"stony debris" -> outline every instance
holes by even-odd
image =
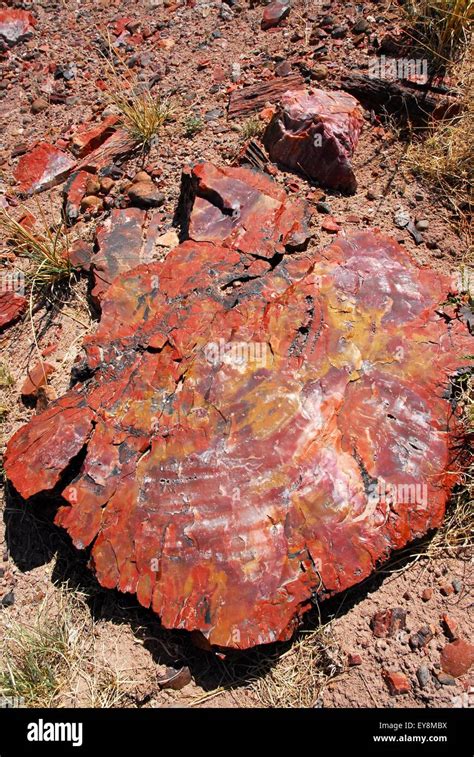
[[[24,398],[31,398],[37,396],[38,390],[46,384],[49,376],[53,374],[55,370],[55,366],[46,362],[37,362],[33,368],[28,370],[27,377],[24,382],[21,389],[21,393]]]
[[[158,676],[158,683],[161,689],[167,689],[179,690],[191,682],[192,678],[190,670],[188,666],[184,666],[180,668],[167,667],[163,676]]]
[[[149,208],[158,207],[163,204],[165,197],[157,188],[150,178],[149,176],[148,180],[135,182],[128,190],[128,196],[132,204],[140,208]]]
[[[410,636],[409,641],[410,647],[414,650],[420,649],[426,646],[429,642],[434,637],[434,633],[432,629],[429,625],[424,625],[415,633]]]
[[[119,117],[115,115],[110,115],[99,124],[93,126],[89,123],[83,125],[75,132],[70,141],[70,151],[78,158],[84,158],[103,144],[116,130],[116,125]]]
[[[273,0],[270,4],[265,7],[261,22],[261,26],[264,31],[279,25],[281,21],[288,17],[291,9],[290,0]]]
[[[36,21],[33,15],[27,11],[8,8],[2,8],[0,11],[0,47],[2,43],[8,47],[11,47],[21,42],[27,41],[33,34]]]
[[[46,142],[39,142],[25,154],[21,156],[13,174],[18,184],[18,191],[28,196],[56,186],[66,179],[76,166],[74,159],[69,155],[58,148]]]
[[[406,611],[400,607],[377,612],[371,619],[371,627],[375,637],[380,638],[392,637],[399,631],[405,629],[406,619]]]
[[[457,639],[445,645],[441,653],[440,659],[442,670],[455,678],[463,675],[469,671],[474,663],[474,645],[462,639]]]
[[[318,181],[322,187],[354,192],[357,184],[351,163],[351,158],[357,145],[363,122],[362,110],[356,99],[344,92],[327,92],[317,89],[306,91],[288,92],[282,96],[279,107],[264,133],[263,140],[271,159],[287,167],[301,172],[306,176]]]
[[[185,236],[195,241],[204,241],[224,245],[245,253],[257,255],[270,259],[277,253],[304,248],[308,238],[305,208],[299,203],[290,200],[284,190],[269,177],[259,172],[243,168],[217,167],[209,163],[201,163],[183,173],[181,202],[179,211]]]
[[[389,690],[390,695],[396,696],[409,693],[411,690],[411,685],[406,675],[400,672],[383,670],[383,677]]]
[[[13,323],[26,311],[28,303],[27,299],[23,296],[13,291],[0,292],[0,331]]]
[[[471,337],[459,320],[447,324],[435,311],[454,285],[450,278],[419,268],[399,245],[387,237],[369,232],[339,240],[320,253],[287,254],[284,247],[272,264],[258,225],[252,229],[255,243],[246,250],[228,229],[212,241],[181,243],[161,262],[147,262],[116,277],[102,296],[102,315],[96,331],[84,339],[84,353],[75,366],[73,387],[16,433],[8,444],[3,464],[8,478],[23,498],[55,488],[67,470],[70,483],[61,491],[65,503],[58,511],[55,522],[67,530],[77,548],[91,547],[91,566],[102,586],[136,594],[140,603],[158,614],[164,627],[200,632],[210,645],[244,648],[289,637],[317,591],[320,600],[363,580],[388,553],[441,523],[447,498],[457,476],[447,454],[456,419],[439,386],[439,377],[454,373]],[[105,260],[104,237],[121,262],[121,249],[138,256],[139,209],[128,209],[123,216],[113,215],[99,242]],[[406,491],[406,484],[425,481],[430,508],[397,498],[397,518],[391,517],[391,493]],[[217,179],[219,198],[236,197],[233,174],[202,169],[195,180]],[[388,673],[386,682],[396,694],[410,690],[401,673]],[[401,627],[405,617],[394,607],[387,628]],[[374,500],[371,489],[384,483],[383,493]],[[68,467],[82,450],[79,471]],[[125,226],[114,240],[114,222]]]

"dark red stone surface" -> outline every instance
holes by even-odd
[[[474,645],[462,639],[458,639],[444,646],[440,656],[442,670],[456,678],[465,674],[470,670],[474,663]]]
[[[32,397],[36,395],[39,388],[43,387],[47,382],[48,378],[55,370],[54,366],[46,362],[39,363],[36,363],[33,368],[29,369],[27,373],[27,377],[22,385],[21,394],[25,397]]]
[[[212,242],[186,241],[170,253],[163,262],[144,264],[116,278],[105,294],[98,331],[84,340],[84,354],[75,367],[76,384],[42,414],[36,416],[11,438],[3,461],[7,477],[23,498],[52,489],[61,481],[63,501],[56,518],[78,548],[91,547],[91,565],[101,585],[136,594],[141,604],[157,613],[165,627],[199,631],[213,646],[241,648],[289,638],[314,595],[322,599],[362,581],[391,552],[442,523],[446,500],[457,477],[449,442],[459,430],[447,390],[450,377],[472,350],[472,339],[459,319],[448,323],[435,311],[455,285],[449,278],[418,267],[394,240],[369,232],[337,240],[326,250],[287,255],[271,263],[266,259]],[[245,359],[228,360],[223,345],[243,344]],[[410,486],[426,487],[412,502]]]
[[[265,131],[263,140],[271,159],[285,166],[301,172],[306,176],[318,181],[322,187],[354,192],[357,185],[351,162],[352,155],[357,145],[363,122],[362,110],[357,100],[346,92],[328,92],[318,89],[306,91],[288,92],[282,96],[278,109]]]
[[[143,247],[143,228],[146,217],[145,211],[133,208],[114,209],[104,223],[98,227],[96,237],[97,252],[91,257],[91,262],[94,279],[94,287],[90,295],[99,302],[111,283],[116,276],[133,268],[142,262]]]
[[[261,24],[262,29],[266,30],[278,25],[279,23],[289,15],[291,7],[289,0],[275,0],[264,8]]]
[[[3,292],[0,292],[0,330],[4,329],[16,320],[26,311],[28,302],[26,298],[19,294],[13,291],[7,291]]]
[[[211,242],[235,249],[245,253],[272,258],[276,252],[301,248],[308,239],[304,210],[300,203],[289,200],[284,190],[269,177],[262,173],[245,168],[217,167],[210,163],[201,163],[183,173],[183,212],[186,217],[187,234],[191,240]]]
[[[2,8],[0,11],[0,40],[10,46],[15,45],[30,38],[33,33],[36,21],[32,14],[23,10],[17,10],[10,8]]]
[[[86,184],[91,177],[91,173],[82,170],[73,172],[65,184],[63,190],[64,212],[68,223],[74,223],[78,218],[80,214],[81,203],[86,193]]]
[[[137,148],[137,143],[124,129],[118,129],[106,138],[104,142],[81,160],[78,167],[92,172],[99,172],[107,167],[112,163],[119,163]]]
[[[74,155],[79,158],[83,158],[98,148],[114,133],[116,125],[118,121],[118,116],[114,115],[110,115],[100,123],[95,125],[85,124],[77,130],[71,139],[70,144],[70,148]]]
[[[62,182],[71,172],[76,164],[72,157],[54,146],[46,142],[39,142],[21,157],[13,173],[15,179],[18,183],[19,192],[29,195],[51,188]]]

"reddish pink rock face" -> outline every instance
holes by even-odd
[[[99,124],[92,126],[90,124],[85,124],[71,137],[70,148],[74,155],[79,158],[83,158],[98,148],[112,135],[115,130],[115,126],[118,120],[118,116],[112,115],[105,119]]]
[[[11,291],[4,292],[0,292],[0,330],[4,329],[16,320],[26,311],[27,305],[27,299],[15,292]]]
[[[20,192],[29,195],[37,193],[55,186],[63,181],[75,167],[75,161],[68,155],[47,142],[39,142],[27,153],[21,157],[16,168],[13,173]]]
[[[183,179],[184,212],[187,217],[187,235],[195,241],[213,242],[247,253],[272,258],[275,253],[302,247],[308,239],[304,210],[299,203],[290,201],[282,188],[266,175],[244,168],[218,168],[210,163],[197,164],[190,172],[184,172]]]
[[[289,15],[291,7],[289,0],[276,0],[270,3],[264,10],[261,23],[262,30],[266,30],[276,26]]]
[[[32,28],[36,25],[36,21],[32,14],[26,11],[4,8],[0,10],[0,42],[4,41],[7,45],[12,46],[28,39],[32,36],[34,29]]]
[[[350,161],[357,144],[363,122],[362,110],[357,100],[349,94],[342,92],[326,92],[322,90],[314,89],[307,91],[288,92],[282,96],[278,110],[265,131],[263,140],[272,160],[302,173],[319,182],[322,187],[354,192],[356,188],[356,180]]]
[[[448,379],[460,365],[460,355],[472,353],[472,339],[459,319],[448,324],[435,311],[453,288],[450,278],[419,268],[392,239],[365,232],[314,254],[283,255],[273,266],[254,255],[214,243],[186,241],[159,263],[145,264],[116,278],[105,294],[99,328],[84,342],[84,357],[74,369],[79,380],[68,393],[18,431],[8,444],[3,466],[10,481],[25,498],[69,480],[55,521],[67,530],[77,548],[90,547],[93,568],[101,585],[136,594],[141,604],[157,613],[165,627],[200,631],[214,646],[243,648],[288,638],[315,595],[322,599],[362,581],[393,550],[441,524],[448,492],[456,479],[450,453],[450,434],[458,431],[447,392]],[[82,450],[80,469],[68,469],[69,463]]]
[[[81,203],[86,193],[86,186],[88,181],[91,177],[91,174],[85,171],[78,171],[73,173],[65,184],[63,189],[64,211],[68,223],[73,223],[79,218]]]
[[[463,675],[469,671],[474,663],[474,645],[462,639],[458,639],[444,646],[441,655],[441,666],[444,671],[454,677],[458,677]]]

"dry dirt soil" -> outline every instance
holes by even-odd
[[[160,93],[174,102],[174,118],[163,130],[146,163],[158,173],[157,185],[166,198],[162,210],[162,233],[171,227],[178,197],[182,166],[198,160],[231,163],[242,146],[238,120],[227,120],[227,104],[232,87],[265,81],[284,60],[296,71],[322,63],[328,68],[321,86],[334,89],[344,69],[365,70],[375,39],[400,28],[401,8],[392,1],[318,4],[295,0],[287,22],[267,32],[260,29],[262,6],[238,0],[229,19],[220,17],[221,2],[170,2],[101,0],[74,2],[39,1],[7,4],[33,10],[38,22],[33,38],[1,56],[0,115],[2,121],[0,155],[0,192],[12,213],[20,212],[12,175],[19,147],[44,139],[53,142],[86,120],[98,121],[108,104],[103,85],[106,73],[98,42],[124,18],[138,23],[122,52],[140,81],[156,75]],[[0,610],[0,627],[12,620],[31,625],[46,597],[53,600],[65,585],[83,594],[93,626],[94,658],[105,662],[120,677],[121,705],[135,707],[258,707],[276,703],[294,705],[300,701],[293,691],[286,698],[276,681],[283,651],[300,659],[302,632],[292,644],[221,658],[194,647],[186,634],[161,630],[158,618],[140,608],[132,597],[101,589],[87,570],[86,557],[71,546],[68,536],[53,525],[50,506],[39,502],[27,510],[11,493],[6,496],[0,569],[0,598],[11,597]],[[330,623],[331,648],[321,677],[307,676],[302,683],[310,705],[320,707],[454,707],[474,705],[474,679],[469,674],[443,685],[438,679],[440,651],[447,641],[440,619],[446,612],[458,625],[459,636],[472,635],[473,580],[472,563],[468,554],[414,559],[416,549],[401,556],[367,582],[321,607],[322,619]],[[395,130],[368,114],[354,161],[359,190],[351,198],[332,191],[324,196],[344,233],[375,226],[394,235],[425,266],[456,272],[467,254],[465,238],[453,223],[448,206],[429,187],[413,177],[404,158],[406,145]],[[78,280],[64,307],[38,310],[33,318],[39,348],[56,369],[49,382],[59,396],[68,386],[70,371],[84,335],[95,327],[87,302],[85,280]],[[23,403],[19,392],[28,368],[39,359],[28,314],[1,336],[1,361],[13,378],[13,385],[1,388],[0,404],[9,406],[0,426],[2,450],[10,435],[36,411]],[[320,228],[325,216],[317,212],[316,203],[322,196],[304,178],[279,171],[276,178],[290,192],[309,203],[313,249],[331,242],[331,235]],[[329,13],[348,30],[341,38],[325,37],[326,53],[316,60],[307,34],[320,16]],[[376,612],[396,607],[407,610],[406,627],[388,638],[375,638],[369,623]],[[414,218],[429,221],[422,243],[417,246],[409,233],[394,226],[394,214],[401,205]],[[158,679],[169,665],[188,665],[193,679],[179,690],[160,687]],[[391,697],[382,670],[405,672],[411,684],[410,693]],[[61,186],[38,196],[49,218],[60,212]],[[412,651],[408,638],[426,624],[432,626],[433,638],[424,648]],[[60,703],[91,704],[81,687],[72,682]],[[91,240],[98,218],[85,217],[77,224],[74,233]],[[205,127],[191,138],[185,135],[186,119],[199,116]],[[139,167],[137,160],[128,162],[115,192],[120,201],[120,183],[131,179]],[[350,31],[354,22],[363,16],[369,23],[368,33],[361,38]],[[55,78],[56,67],[74,63],[74,79]],[[421,665],[429,669],[428,683],[422,688],[416,675]],[[45,110],[34,114],[30,104],[40,97],[49,102]],[[28,199],[25,205],[38,216],[37,199]],[[52,104],[51,92],[63,94],[63,102]],[[304,628],[315,628],[317,610]],[[422,593],[431,587],[431,598],[422,600]]]

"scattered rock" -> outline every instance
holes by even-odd
[[[307,176],[318,181],[324,187],[354,192],[356,188],[356,180],[350,161],[358,140],[363,123],[362,110],[356,99],[343,92],[325,92],[321,90],[314,89],[307,91],[288,92],[282,96],[279,107],[264,133],[263,140],[271,159],[287,167],[301,171]]]
[[[431,680],[431,674],[429,669],[426,665],[422,665],[417,669],[416,674],[420,687],[421,688],[426,688]]]
[[[48,101],[42,98],[37,98],[32,102],[31,106],[31,110],[33,114],[37,114],[47,109],[48,109],[49,106]]]
[[[350,667],[359,666],[363,663],[362,658],[359,654],[351,653],[348,656],[348,664]]]
[[[411,685],[407,677],[402,672],[390,671],[384,670],[382,674],[387,685],[391,696],[395,696],[405,694],[411,692]]]
[[[0,291],[0,331],[14,323],[26,310],[28,305],[28,301],[25,297],[14,291]]]
[[[357,19],[352,28],[352,32],[355,34],[360,34],[368,32],[370,29],[370,23],[364,18]]]
[[[67,223],[72,224],[77,220],[80,214],[81,204],[86,194],[91,175],[85,171],[78,171],[71,174],[71,175],[64,185],[63,190],[63,208]]]
[[[160,688],[164,689],[169,688],[175,690],[179,690],[191,682],[192,678],[189,667],[184,666],[178,669],[170,667],[166,668],[165,674],[157,679]]]
[[[85,195],[82,200],[80,207],[83,212],[89,212],[94,214],[100,212],[103,208],[103,202],[101,198],[95,195]]]
[[[152,181],[150,175],[145,171],[141,170],[134,176],[133,183],[148,182]]]
[[[86,182],[85,189],[85,193],[88,195],[96,195],[100,191],[101,185],[99,178],[95,176],[88,174],[88,178]]]
[[[15,596],[13,591],[10,591],[6,594],[5,594],[1,601],[1,605],[4,607],[9,607],[13,605],[15,601]]]
[[[261,22],[261,27],[264,31],[276,26],[289,15],[291,8],[290,0],[275,0],[265,7]]]
[[[335,220],[335,219],[330,216],[323,220],[321,224],[321,229],[329,233],[336,233],[340,231],[341,227]]]
[[[415,226],[418,231],[422,232],[427,230],[429,226],[429,221],[425,219],[421,219],[417,221],[416,222]]]
[[[474,662],[474,645],[462,639],[458,639],[445,645],[441,653],[440,660],[443,671],[456,678],[463,675],[469,671]]]
[[[368,190],[366,194],[367,199],[371,200],[369,201],[374,201],[379,199],[381,198],[380,194],[373,190]]]
[[[99,124],[91,127],[90,123],[83,124],[75,133],[70,141],[70,148],[73,154],[78,158],[84,158],[102,145],[115,131],[118,117],[115,113],[106,118]]]
[[[462,580],[456,578],[452,580],[452,585],[454,592],[454,593],[458,594],[462,592],[463,585]],[[472,331],[471,329],[471,333],[473,333]]]
[[[452,641],[458,638],[458,626],[456,622],[446,613],[441,616],[441,623],[443,630],[448,638]]]
[[[132,204],[140,208],[149,208],[158,207],[163,204],[165,197],[156,187],[150,179],[147,181],[140,181],[133,184],[128,190],[127,194]]]
[[[115,184],[114,180],[110,177],[102,177],[100,180],[100,192],[104,194],[109,194],[113,188]]]
[[[426,626],[421,627],[418,631],[410,636],[409,641],[410,647],[414,650],[416,650],[424,647],[434,636],[433,630],[428,625],[424,625]]]
[[[38,362],[32,369],[27,371],[27,377],[22,385],[21,392],[22,396],[26,398],[31,398],[36,396],[39,388],[47,384],[48,378],[55,371],[55,367],[51,364],[44,362]]]
[[[4,42],[7,46],[12,46],[30,39],[34,31],[34,26],[36,25],[36,21],[32,14],[23,10],[17,10],[9,8],[2,8],[0,11],[0,40]]]
[[[177,233],[173,228],[167,232],[157,237],[155,241],[156,245],[165,247],[169,248],[173,248],[179,244],[179,238]]]
[[[432,598],[433,594],[433,590],[431,587],[427,587],[422,591],[421,595],[422,601],[426,602],[428,601]]]
[[[454,686],[456,685],[456,680],[453,676],[446,673],[441,672],[436,675],[436,677],[438,681],[441,685]]]
[[[440,584],[440,591],[442,595],[447,597],[452,595],[454,591],[452,584],[445,582],[447,581],[442,581]]]
[[[286,192],[267,175],[244,168],[217,167],[209,163],[200,163],[191,170],[183,171],[181,196],[179,214],[187,237],[196,241],[205,241],[231,247],[245,253],[251,253],[257,250],[259,255],[272,258],[277,250],[294,250],[303,248],[308,238],[305,209],[300,203],[288,199]]]
[[[46,142],[38,142],[31,150],[21,157],[13,173],[15,179],[18,183],[19,191],[27,195],[31,195],[53,187],[62,182],[75,168],[75,162],[68,154]]]
[[[316,204],[316,208],[319,213],[330,214],[331,214],[331,210],[330,205],[326,202],[322,201],[318,201]]]
[[[375,613],[371,620],[371,626],[374,636],[381,638],[392,637],[400,630],[404,629],[406,624],[406,610],[400,607],[396,607],[394,608],[385,610]]]
[[[311,72],[311,78],[318,81],[326,79],[329,73],[329,69],[326,65],[321,63],[317,63],[312,67]]]
[[[399,208],[394,215],[394,224],[399,228],[405,228],[409,224],[410,220],[410,213],[402,208]]]

